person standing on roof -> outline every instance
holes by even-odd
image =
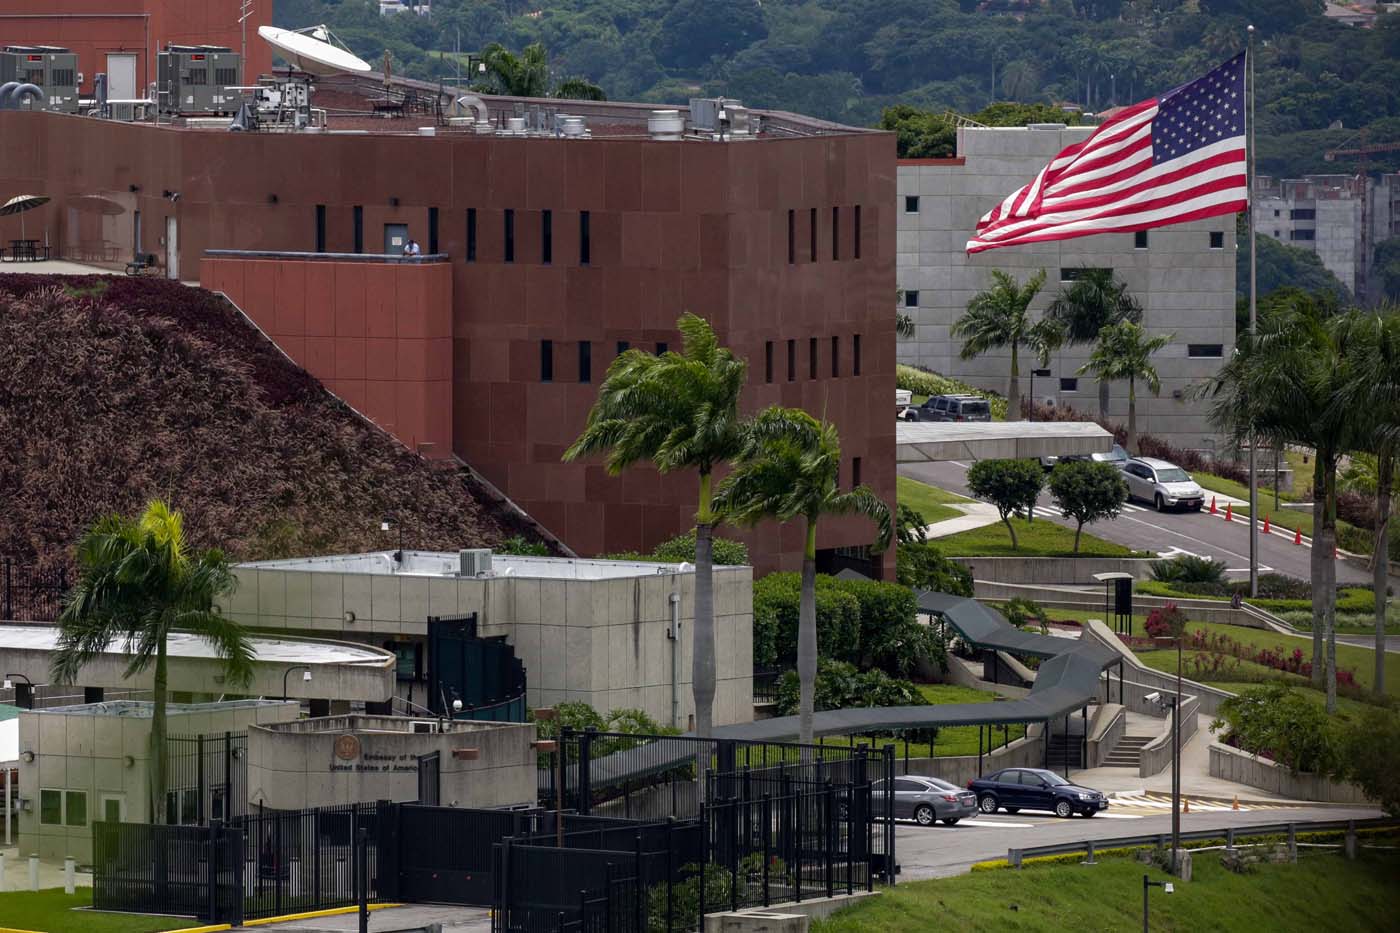
[[[415,239],[409,238],[403,249],[403,256],[416,257],[421,255],[421,248]]]

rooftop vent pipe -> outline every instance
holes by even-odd
[[[684,126],[684,121],[678,110],[652,110],[648,120],[648,130],[652,140],[679,141],[683,138]]]

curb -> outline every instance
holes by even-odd
[[[292,921],[343,915],[358,912],[358,906],[349,906],[294,913],[245,921],[238,929],[263,926]],[[229,923],[171,929],[163,933],[221,933],[235,928]],[[376,903],[368,905],[368,910],[372,911],[403,906],[399,903]],[[0,933],[31,933],[31,931],[7,931],[0,927]]]

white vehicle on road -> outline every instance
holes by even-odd
[[[1124,465],[1123,470],[1130,497],[1151,503],[1159,512],[1171,508],[1180,508],[1198,511],[1203,507],[1204,490],[1195,483],[1186,471],[1166,461],[1153,458],[1132,458]]]

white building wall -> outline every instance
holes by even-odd
[[[919,292],[919,307],[901,309],[915,317],[915,337],[899,341],[898,359],[1005,393],[1010,351],[990,353],[973,360],[963,360],[949,330],[975,295],[990,285],[990,269],[1003,269],[1023,281],[1040,269],[1047,270],[1047,283],[1032,308],[1043,311],[1063,286],[1059,270],[1084,266],[1112,268],[1144,306],[1144,324],[1151,333],[1175,333],[1174,342],[1155,357],[1163,387],[1159,398],[1139,390],[1138,429],[1185,447],[1210,447],[1205,439],[1212,434],[1201,406],[1175,396],[1192,383],[1213,374],[1234,346],[1235,262],[1234,217],[1220,217],[1149,231],[1147,249],[1136,249],[1134,234],[1113,234],[999,249],[968,256],[963,250],[980,216],[1030,179],[1061,149],[1086,137],[1093,128],[1078,127],[1053,130],[1018,128],[963,129],[959,134],[959,152],[964,162],[903,160],[898,168],[898,286]],[[1089,345],[1064,348],[1049,361],[1050,377],[1035,380],[1035,398],[1097,414],[1098,388],[1091,378],[1075,376],[1093,349]],[[1111,386],[1109,419],[1126,422],[1127,385]],[[1222,358],[1188,359],[1188,344],[1220,345]],[[1021,354],[1021,390],[1028,395],[1032,356]],[[905,197],[918,196],[917,212],[905,212]],[[1060,378],[1078,378],[1076,389],[1060,389]],[[1211,233],[1220,233],[1221,248],[1211,249]]]

